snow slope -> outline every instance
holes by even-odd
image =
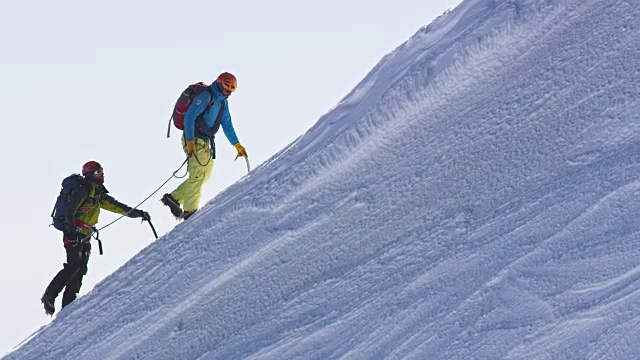
[[[155,242],[69,307],[4,359],[635,359],[640,351],[640,220],[640,12],[637,0],[468,0],[424,28],[380,62],[358,86],[297,141],[212,200],[190,220]]]

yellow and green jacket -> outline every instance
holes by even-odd
[[[133,209],[125,204],[119,202],[109,195],[107,190],[103,185],[84,178],[80,182],[81,185],[72,190],[66,209],[65,216],[65,234],[70,234],[74,232],[79,232],[88,236],[91,232],[91,228],[97,224],[101,208],[116,213],[126,215]]]

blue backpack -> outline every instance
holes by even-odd
[[[81,183],[83,178],[78,174],[74,174],[69,176],[62,181],[62,188],[54,206],[53,210],[51,215],[53,219],[53,223],[52,224],[57,230],[64,231],[65,217],[66,208],[72,191],[78,187]]]

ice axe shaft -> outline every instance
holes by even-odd
[[[245,155],[243,157],[245,160],[247,168],[247,171],[249,174],[250,170],[250,166],[249,162],[248,157],[249,156]],[[239,156],[240,158],[240,155],[237,155],[235,159],[236,161]]]
[[[250,164],[248,158],[248,156],[244,155],[246,156],[244,156],[247,168],[247,171],[249,174],[250,170]]]
[[[149,223],[149,224],[156,239],[158,239],[158,236],[156,231],[151,221],[149,220],[146,221]]]

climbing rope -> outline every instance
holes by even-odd
[[[100,228],[95,231],[97,233],[102,230],[110,226],[129,214],[132,211],[137,208],[144,203],[154,195],[172,179],[176,178],[180,179],[186,177],[188,174],[188,168],[186,173],[181,176],[176,175],[188,162],[191,156],[195,157],[195,158],[199,165],[204,166],[208,165],[212,158],[209,158],[209,161],[203,165],[195,154],[190,154],[186,159],[179,168],[175,170],[169,178],[165,181],[154,191],[148,196],[135,206],[128,212],[122,215],[106,225]],[[158,237],[156,231],[154,227],[150,221],[148,221],[155,236]],[[249,173],[250,169],[249,161],[246,155],[245,158],[247,169]]]
[[[148,196],[135,206],[128,212],[122,215],[108,224],[96,230],[96,232],[100,231],[108,227],[121,219],[126,216],[132,211],[137,208],[144,203],[154,195],[171,180],[175,177],[179,179],[187,176],[189,171],[182,176],[177,176],[177,174],[188,162],[189,158],[187,158],[178,169],[175,170],[169,178],[165,181],[154,191]],[[156,234],[155,230],[151,224],[153,232],[154,230],[154,235]]]
[[[190,156],[188,157],[194,157],[197,163],[202,167],[206,167],[210,162],[213,158],[212,156],[209,157],[207,162],[204,164],[203,164],[200,162],[198,157],[196,153],[192,153],[188,155]]]

